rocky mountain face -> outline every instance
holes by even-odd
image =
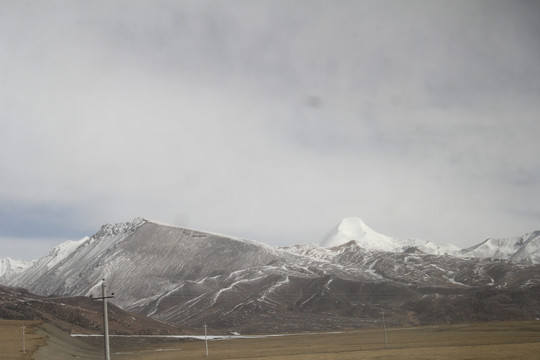
[[[391,325],[409,325],[488,320],[529,319],[540,317],[540,265],[524,262],[514,262],[503,259],[479,258],[418,240],[396,240],[377,233],[353,219],[348,219],[323,241],[322,245],[299,245],[283,248],[272,247],[261,243],[161,224],[142,219],[128,223],[103,226],[98,233],[77,243],[63,244],[9,280],[10,285],[23,287],[42,295],[89,295],[98,292],[101,279],[105,278],[110,290],[115,292],[114,303],[127,310],[184,327],[199,327],[206,323],[217,331],[272,332],[329,329],[345,327],[380,326],[381,310]]]

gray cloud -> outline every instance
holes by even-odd
[[[279,244],[317,241],[335,223],[345,216],[360,216],[376,230],[397,237],[415,237],[467,246],[488,236],[515,236],[538,228],[538,207],[532,200],[540,195],[538,154],[540,75],[539,8],[535,2],[332,1],[192,2],[50,2],[37,4],[9,1],[0,17],[1,66],[0,115],[0,204],[3,210],[15,206],[8,219],[33,227],[32,234],[52,237],[46,221],[32,222],[22,209],[42,209],[42,219],[51,219],[51,213],[71,214],[55,226],[81,230],[79,238],[106,222],[124,221],[137,216]],[[0,236],[12,238],[4,220]],[[66,231],[58,229],[58,238],[65,238]]]

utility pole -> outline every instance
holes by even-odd
[[[207,326],[205,322],[204,324],[205,333],[205,337],[206,353],[206,357],[208,357],[208,348],[207,333]]]
[[[22,351],[24,355],[25,353],[25,326],[23,322],[22,329]]]
[[[381,311],[382,315],[383,326],[384,332],[385,348],[386,350],[387,346],[387,335],[385,323],[384,310]]]
[[[108,326],[108,320],[107,299],[115,297],[113,292],[110,296],[106,296],[105,289],[106,287],[105,282],[105,278],[102,281],[102,296],[95,298],[91,295],[89,296],[93,300],[103,300],[103,311],[104,333],[104,342],[105,360],[110,360],[110,356]]]

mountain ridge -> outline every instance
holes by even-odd
[[[425,253],[440,255],[447,254],[457,256],[464,256],[482,258],[491,258],[536,264],[540,263],[540,229],[524,235],[511,238],[489,238],[477,244],[467,248],[461,249],[451,244],[436,244],[430,241],[412,238],[398,239],[373,231],[361,218],[349,217],[342,220],[316,244],[322,247],[332,247],[342,245],[353,240],[366,250],[374,250],[400,252],[408,249],[415,248]],[[0,258],[0,279],[4,281],[33,263],[46,257],[53,258],[60,261],[90,237],[86,236],[79,240],[70,240],[63,243],[54,248],[43,257],[30,261],[15,260],[8,258]],[[146,218],[138,217],[132,221],[113,224],[104,224],[98,232],[118,232],[123,227],[133,227],[144,222],[150,222],[158,225],[208,234],[266,246],[270,248],[275,248],[265,243],[228,235],[178,226]],[[514,247],[513,251],[507,251],[511,242]],[[381,239],[383,244],[377,243]]]
[[[489,238],[478,244],[468,248],[461,250],[461,254],[465,256],[472,256],[482,258],[504,259],[516,262],[520,262],[532,264],[540,264],[540,229],[519,237],[507,238]]]
[[[24,287],[40,295],[88,295],[97,291],[102,279],[106,279],[109,289],[115,292],[115,303],[125,309],[182,327],[198,327],[205,323],[215,328],[267,332],[293,331],[365,326],[373,326],[383,308],[391,323],[405,325],[436,323],[442,321],[441,313],[453,321],[533,318],[540,301],[540,266],[526,263],[426,253],[414,246],[392,251],[365,249],[355,240],[328,248],[308,244],[277,248],[258,242],[162,224],[137,217],[133,222],[104,225],[96,234],[64,248],[73,251],[51,251],[49,259],[45,257],[9,280],[9,285]],[[480,288],[482,307],[476,304]],[[501,300],[508,298],[516,299],[511,304]]]

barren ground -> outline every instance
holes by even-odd
[[[321,360],[332,359],[354,360],[358,359],[538,359],[540,352],[540,320],[531,322],[502,322],[477,324],[388,329],[388,348],[384,349],[384,335],[382,329],[358,330],[331,333],[295,334],[290,336],[209,341],[209,359]],[[86,359],[103,359],[102,341],[99,337],[84,341],[79,338],[74,338],[50,326],[36,322],[25,322],[27,357],[22,354],[22,331],[20,322],[12,321],[0,321],[0,353],[3,359],[33,359],[37,360]],[[111,337],[111,359],[156,360],[189,359],[202,359],[206,358],[204,341],[182,340],[165,340],[137,338],[117,338]],[[47,345],[34,350],[46,341]]]

